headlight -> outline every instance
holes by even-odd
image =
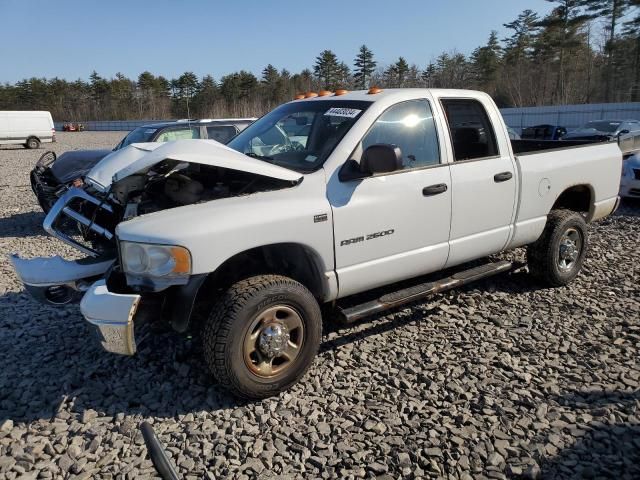
[[[190,275],[191,271],[191,257],[189,252],[186,248],[178,246],[149,244],[122,241],[120,244],[122,267],[125,273],[141,276],[160,277],[184,277]]]

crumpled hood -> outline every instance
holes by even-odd
[[[62,153],[50,167],[51,172],[55,179],[63,185],[77,178],[85,176],[90,169],[106,156],[112,152],[111,150],[75,150]]]
[[[86,176],[106,189],[112,182],[116,182],[130,175],[148,168],[166,159],[231,169],[287,181],[298,181],[302,177],[300,173],[274,165],[264,161],[249,157],[213,140],[188,139],[164,143],[134,143],[123,149],[111,153],[94,166]]]

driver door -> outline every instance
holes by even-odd
[[[403,168],[394,172],[351,181],[340,181],[337,175],[333,175],[328,185],[328,198],[333,211],[336,270],[339,283],[339,298],[387,284],[441,269],[447,260],[451,210],[451,182],[448,164],[442,163],[436,124],[428,101],[420,99],[396,104],[384,112],[365,135],[351,158],[359,162],[363,151],[369,146],[377,144],[394,144],[402,150]]]

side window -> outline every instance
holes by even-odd
[[[497,156],[498,152],[494,129],[483,106],[479,101],[471,99],[443,99],[442,102],[450,129],[455,159],[457,161]]]
[[[433,165],[440,163],[440,155],[435,123],[429,103],[425,100],[412,100],[397,104],[385,111],[376,121],[361,142],[363,151],[369,146],[377,144],[392,144],[398,146],[402,153],[403,168],[408,169]]]
[[[155,140],[155,142],[166,142],[185,139],[196,139],[200,138],[200,131],[199,127],[188,127],[184,128],[179,128],[169,129],[162,132]]]
[[[219,142],[224,144],[228,142],[236,133],[235,127],[228,125],[215,125],[206,127],[207,133],[208,138]]]

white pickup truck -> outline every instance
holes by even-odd
[[[322,338],[321,304],[331,306],[348,322],[520,266],[508,261],[477,261],[493,254],[527,245],[528,270],[540,281],[552,286],[566,285],[579,273],[587,248],[587,223],[610,214],[617,208],[622,156],[617,143],[600,143],[511,140],[497,107],[488,95],[475,91],[413,89],[310,93],[277,108],[241,132],[226,146],[206,139],[132,145],[107,156],[88,173],[83,184],[64,193],[48,214],[43,225],[48,232],[86,253],[88,258],[73,262],[59,257],[24,259],[12,254],[13,265],[28,290],[46,303],[66,303],[82,295],[80,308],[87,321],[96,326],[102,346],[109,351],[130,355],[136,352],[135,327],[146,318],[168,323],[178,332],[201,327],[205,361],[218,381],[242,397],[261,398],[280,392],[301,378],[312,362]],[[382,286],[444,270],[432,281],[421,280],[377,298],[348,297]],[[195,325],[192,313],[196,305],[208,307],[209,315],[201,325]],[[69,232],[68,223],[76,223],[79,231]]]

